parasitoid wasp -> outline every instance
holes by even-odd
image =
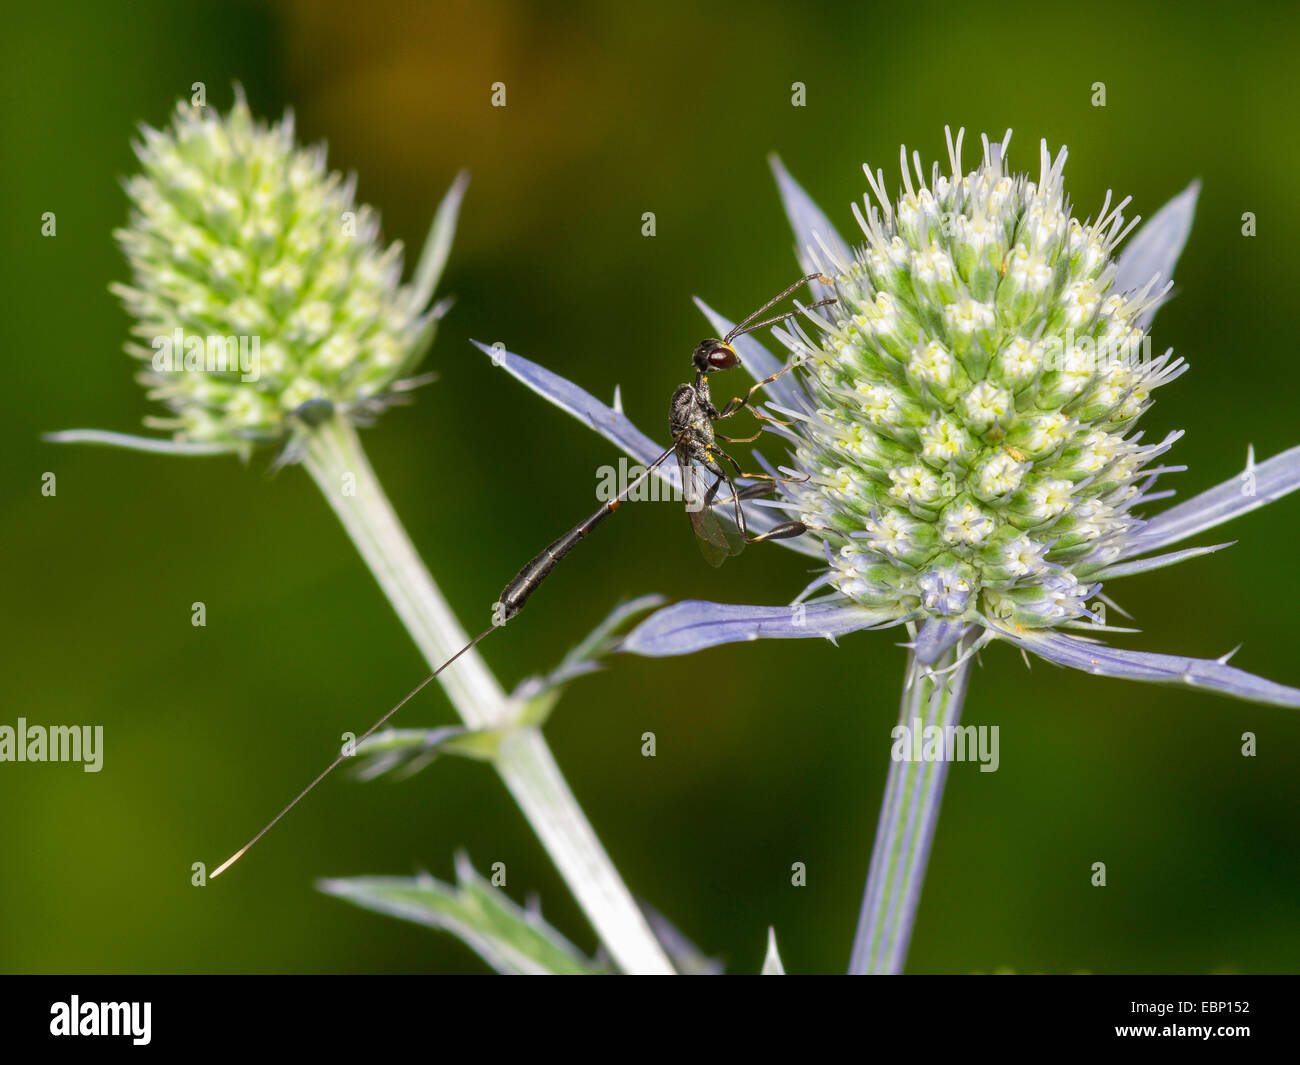
[[[696,346],[692,356],[695,381],[678,386],[671,399],[669,425],[673,443],[615,497],[532,558],[506,586],[493,608],[492,625],[473,638],[429,675],[358,738],[352,749],[370,736],[439,675],[494,630],[516,616],[561,560],[599,524],[612,515],[671,455],[677,458],[687,512],[705,558],[714,567],[740,552],[746,543],[794,537],[808,531],[803,522],[783,522],[757,536],[749,537],[741,501],[770,490],[766,483],[777,479],[765,474],[743,474],[739,465],[717,442],[746,443],[757,439],[763,428],[748,438],[726,438],[717,433],[714,426],[747,408],[758,420],[773,420],[748,406],[756,392],[799,365],[796,361],[755,383],[743,396],[735,397],[720,410],[712,403],[709,381],[710,375],[742,365],[732,342],[739,336],[836,302],[835,296],[757,322],[758,317],[811,281],[832,284],[830,279],[816,273],[800,278],[736,325],[724,337],[706,339]],[[245,845],[210,874],[213,879],[228,869],[350,755],[349,751],[338,756]],[[729,486],[735,530],[725,528],[716,514],[715,500],[722,484]],[[737,491],[734,476],[760,482]],[[703,488],[710,475],[713,484]]]

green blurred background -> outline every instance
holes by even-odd
[[[491,770],[449,758],[405,783],[331,780],[230,876],[203,890],[189,886],[191,861],[219,862],[321,765],[337,735],[375,717],[425,673],[418,654],[320,497],[297,468],[267,476],[268,460],[182,459],[43,444],[41,432],[82,425],[136,432],[149,407],[120,348],[129,323],[106,286],[126,273],[110,232],[123,222],[135,122],[160,124],[196,80],[223,111],[237,79],[266,118],[293,107],[304,141],[328,140],[332,166],[359,172],[361,198],[383,212],[385,235],[418,246],[436,204],[459,167],[474,173],[442,291],[458,297],[427,363],[440,379],[363,435],[369,454],[413,538],[468,628],[523,560],[591,507],[595,466],[617,460],[613,447],[491,368],[466,339],[498,340],[608,399],[618,384],[631,418],[663,438],[667,400],[705,326],[688,299],[698,293],[735,318],[795,277],[792,242],[764,156],[773,149],[848,236],[865,160],[893,175],[899,141],[940,156],[945,122],[977,134],[1015,128],[1011,161],[1036,168],[1038,138],[1070,147],[1066,186],[1083,216],[1113,187],[1146,216],[1197,176],[1205,182],[1197,222],[1154,338],[1193,364],[1143,422],[1149,437],[1184,426],[1182,496],[1234,475],[1252,441],[1261,459],[1297,442],[1295,320],[1298,142],[1293,135],[1297,9],[1234,5],[1232,20],[1175,6],[1091,5],[1084,16],[1037,5],[879,11],[750,3],[698,5],[303,3],[268,6],[218,3],[10,7],[1,44],[5,277],[3,722],[103,724],[105,768],[0,763],[0,969],[12,972],[482,971],[479,961],[452,938],[347,907],[312,890],[315,877],[428,870],[447,879],[458,846],[482,869],[504,860],[515,899],[536,892],[549,919],[589,951],[595,938]],[[974,676],[965,721],[1001,726],[1001,770],[953,768],[910,959],[910,971],[1295,971],[1300,953],[1297,832],[1300,720],[1294,712],[1071,674],[993,647]],[[884,779],[905,654],[889,633],[725,648],[674,661],[621,660],[572,686],[546,730],[574,789],[629,884],[732,971],[756,971],[771,923],[790,971],[842,971],[847,959]],[[805,560],[777,547],[754,549],[717,572],[703,565],[680,513],[649,505],[626,511],[483,653],[505,684],[549,667],[622,597],[653,591],[739,602],[784,603],[806,583]],[[1122,645],[1213,657],[1244,641],[1235,664],[1296,685],[1297,497],[1237,522],[1235,550],[1111,586],[1145,631]],[[450,722],[447,701],[432,689],[400,718],[407,725]],[[489,107],[491,82],[508,84],[508,107]],[[658,758],[639,756],[642,732],[658,734]],[[43,211],[58,213],[57,238],[39,236]],[[207,602],[207,628],[190,627],[192,601]],[[1108,863],[1109,887],[1088,885],[1096,860]],[[1259,735],[1258,758],[1238,753],[1245,730]],[[808,864],[808,887],[789,885],[793,861]],[[58,497],[41,497],[42,472],[57,472]],[[641,212],[657,213],[658,236],[641,237]],[[793,81],[807,83],[807,107],[790,106]],[[1241,236],[1242,212],[1256,212],[1258,236]],[[1095,81],[1106,82],[1107,107],[1090,106]]]

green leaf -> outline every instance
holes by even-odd
[[[546,675],[527,678],[518,685],[511,696],[521,704],[520,723],[539,726],[545,722],[564,685],[574,678],[602,669],[599,659],[614,650],[618,642],[617,631],[636,616],[658,608],[667,600],[658,595],[646,595],[618,606],[577,645],[568,652],[558,666]]]
[[[368,781],[400,767],[404,768],[403,776],[409,776],[423,768],[440,755],[457,755],[481,761],[492,761],[509,729],[499,728],[472,730],[462,726],[446,726],[433,729],[387,729],[368,738],[357,746],[356,755],[365,759],[357,770],[358,777]]]
[[[502,891],[477,874],[464,852],[455,855],[456,885],[444,884],[426,873],[416,877],[361,877],[318,881],[318,889],[361,907],[454,934],[496,970],[504,974],[596,975],[606,971],[545,922],[538,912],[519,907]]]
[[[469,182],[469,172],[462,170],[455,179],[439,205],[424,244],[423,250],[406,293],[412,309],[416,313],[424,312],[436,288],[450,253],[462,200]]]

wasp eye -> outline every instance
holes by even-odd
[[[718,370],[730,369],[739,365],[739,359],[735,351],[729,346],[720,345],[709,352],[708,357],[709,366],[713,369]]]

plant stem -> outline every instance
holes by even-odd
[[[923,884],[949,764],[945,757],[935,761],[919,761],[925,729],[959,724],[972,658],[960,659],[967,641],[962,641],[931,667],[919,665],[910,651],[899,721],[911,734],[911,759],[891,762],[849,968],[850,974],[896,974],[902,972]],[[950,672],[941,672],[959,662]]]
[[[573,796],[538,728],[519,728],[504,740],[493,763],[616,963],[627,973],[672,973],[671,965]],[[436,669],[469,641],[412,545],[366,457],[353,426],[336,416],[310,434],[303,463],[325,496],[431,668]],[[475,649],[471,649],[438,678],[465,724],[475,729],[505,725],[513,722],[515,709]]]

